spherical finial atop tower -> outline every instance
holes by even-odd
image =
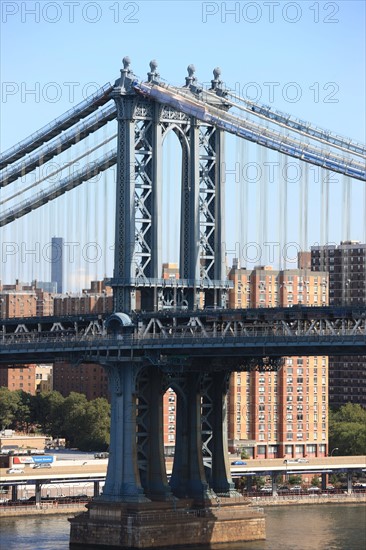
[[[129,66],[130,68],[131,61],[129,56],[125,56],[122,61],[123,62],[124,70],[129,70]]]
[[[151,60],[149,65],[150,65],[151,72],[155,72],[158,66],[158,64],[156,60]]]
[[[156,60],[151,60],[149,66],[150,64],[150,72],[147,73],[149,82],[158,82],[160,77],[156,70],[158,66],[158,64]]]
[[[222,88],[222,81],[220,80],[221,70],[219,67],[217,67],[213,69],[213,75],[214,77],[212,81],[211,79],[211,90],[221,90]]]
[[[221,69],[218,67],[217,67],[213,69],[213,73],[215,81],[216,80],[218,80],[221,74]]]
[[[188,73],[189,77],[192,77],[194,75],[195,71],[196,70],[194,65],[192,64],[190,64],[187,68]]]

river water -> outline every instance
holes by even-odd
[[[265,541],[242,543],[228,546],[224,545],[220,546],[220,550],[366,550],[366,505],[350,505],[302,505],[265,508],[266,517],[267,537]],[[6,550],[64,550],[69,549],[69,524],[66,516],[35,516],[28,518],[1,518],[0,548]],[[91,546],[87,550],[98,550],[99,547]]]

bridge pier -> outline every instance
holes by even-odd
[[[163,395],[167,381],[157,366],[140,367],[128,362],[108,365],[111,396],[111,435],[109,461],[103,494],[95,497],[87,507],[88,511],[70,519],[71,527],[70,540],[71,548],[89,545],[116,548],[156,548],[191,545],[196,547],[214,544],[254,540],[265,538],[265,525],[263,512],[249,508],[249,502],[234,491],[226,456],[226,397],[228,378],[227,373],[216,373],[212,376],[206,393],[211,403],[210,412],[212,431],[209,444],[212,455],[212,477],[209,485],[204,471],[202,451],[202,400],[204,375],[200,372],[188,372],[178,377],[180,382],[177,392],[177,438],[174,464],[170,486],[167,481],[163,448]]]
[[[134,365],[132,348],[130,362],[104,363],[109,373],[112,399],[110,455],[105,486],[102,495],[88,505],[88,511],[71,520],[70,544],[131,548],[145,548],[183,546],[200,546],[265,538],[263,513],[249,509],[248,502],[234,492],[226,455],[226,409],[227,375],[215,371],[206,394],[206,449],[212,459],[210,485],[205,476],[202,449],[202,399],[205,367],[201,365],[176,373],[173,367],[166,379],[160,371],[161,351],[158,347],[150,357],[138,356]],[[136,91],[136,78],[130,68],[130,60],[123,58],[123,68],[111,94],[116,103],[118,124],[116,200],[116,228],[114,274],[112,281],[115,317],[121,318],[131,311],[159,311],[165,307],[195,310],[203,306],[226,306],[227,288],[224,252],[224,215],[223,132],[211,124],[198,119],[193,110],[189,115],[177,110],[175,101],[160,104],[142,90]],[[162,249],[163,240],[161,214],[163,140],[169,131],[176,132],[182,148],[181,203],[179,278],[176,282],[161,279]],[[163,389],[175,379],[177,390],[176,445],[172,475],[169,487],[166,476],[163,443]],[[193,66],[189,66],[185,90],[194,99],[197,93]],[[155,61],[150,62],[149,82],[160,83]]]
[[[197,501],[203,501],[210,498],[209,487],[205,476],[202,453],[200,401],[201,397],[200,391],[201,377],[200,373],[189,373],[186,377],[186,383],[184,389],[184,393],[178,392],[177,399],[176,434],[176,446],[172,474],[170,482],[174,495],[182,498],[191,498]]]
[[[116,363],[108,367],[110,393],[111,391],[111,414],[110,447],[108,466],[105,484],[102,495],[97,499],[103,502],[144,502],[148,500],[144,494],[140,479],[137,463],[136,420],[136,367],[131,363]]]

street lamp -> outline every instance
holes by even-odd
[[[332,457],[334,452],[334,451],[338,451],[340,449],[338,448],[333,448],[331,452],[330,457]]]

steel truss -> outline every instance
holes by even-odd
[[[116,102],[118,125],[118,153],[115,272],[112,282],[115,299],[115,311],[129,311],[138,309],[153,311],[176,307],[196,309],[203,300],[209,305],[226,305],[228,287],[221,248],[224,237],[223,179],[221,175],[224,136],[222,131],[212,126],[167,105],[146,99],[133,89],[134,76],[126,66],[111,95]],[[162,247],[162,167],[163,141],[171,130],[177,135],[182,149],[181,208],[180,235],[180,257],[179,274],[186,283],[178,288],[172,288],[161,283]]]

